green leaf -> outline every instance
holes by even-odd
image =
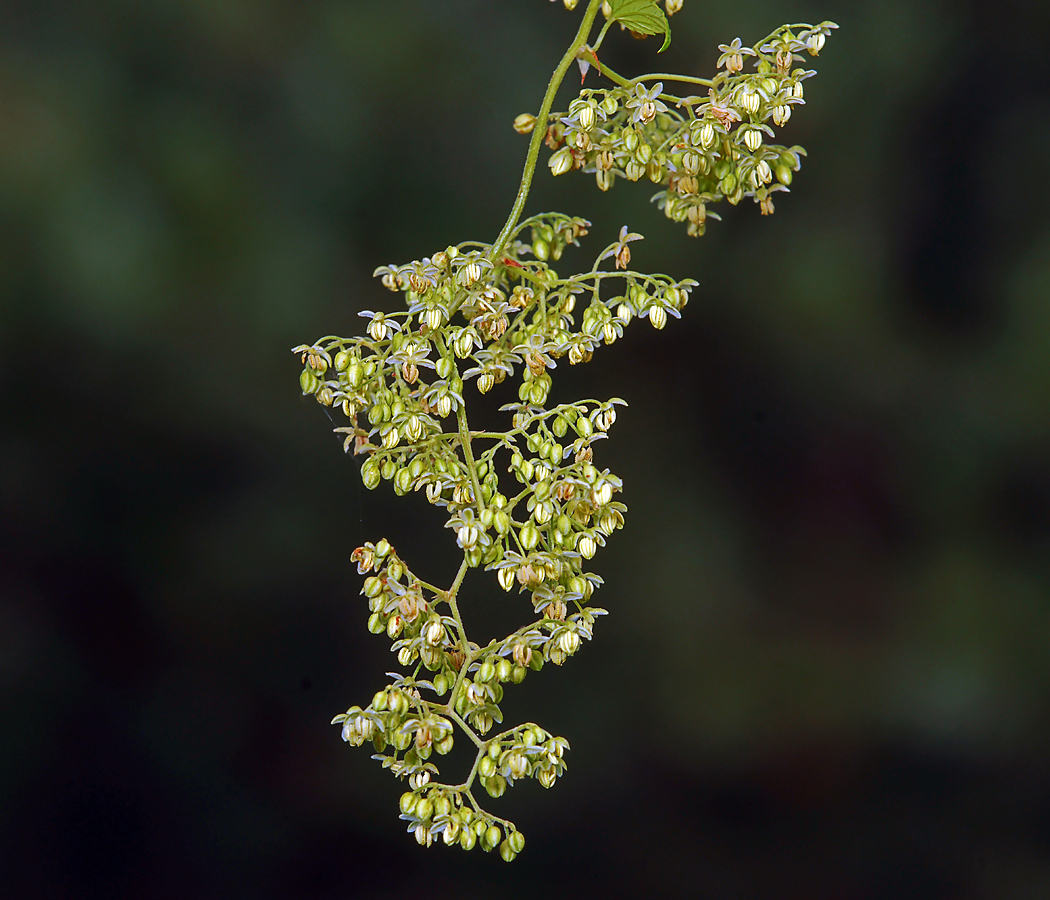
[[[611,0],[612,12],[609,21],[618,22],[635,32],[646,35],[665,34],[665,39],[663,45],[658,52],[662,52],[670,45],[670,26],[664,11],[659,7],[656,0]]]

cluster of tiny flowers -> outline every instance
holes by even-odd
[[[472,791],[476,783],[495,799],[518,780],[532,777],[547,789],[565,772],[567,741],[530,722],[489,735],[503,720],[504,689],[551,663],[560,667],[593,637],[594,622],[607,611],[591,604],[602,579],[588,569],[593,556],[624,523],[621,479],[595,461],[594,444],[607,437],[622,399],[563,402],[550,402],[556,366],[588,362],[599,347],[618,341],[631,321],[644,318],[657,330],[680,315],[696,282],[631,270],[632,244],[642,238],[625,227],[585,271],[563,278],[552,266],[589,231],[589,221],[548,212],[517,222],[521,200],[497,245],[466,241],[407,264],[382,266],[374,274],[404,302],[396,311],[363,311],[365,334],[348,338],[331,336],[294,348],[303,363],[299,386],[322,406],[343,413],[344,450],[362,458],[361,479],[369,490],[388,480],[397,496],[417,491],[442,511],[463,563],[450,589],[435,587],[414,574],[387,540],[364,543],[350,556],[363,580],[370,632],[386,635],[401,668],[366,707],[353,706],[333,720],[350,746],[373,745],[376,760],[409,785],[400,802],[401,816],[418,842],[496,849],[509,862],[524,848],[524,838],[512,823],[481,809]],[[803,81],[814,73],[794,66],[803,53],[817,55],[834,23],[784,26],[753,49],[735,40],[722,51],[708,97],[673,97],[644,77],[609,90],[583,90],[565,114],[553,114],[529,150],[532,166],[542,136],[553,151],[549,164],[554,176],[576,169],[593,172],[602,191],[619,179],[648,179],[664,188],[654,197],[668,216],[702,235],[711,202],[751,197],[769,215],[774,191],[787,190],[804,151],[767,141],[803,100]],[[522,627],[483,646],[468,639],[456,598],[469,568],[493,572],[500,589],[524,595],[532,607]],[[471,431],[466,398],[508,381],[516,383],[516,398],[499,407],[506,420],[503,430]],[[606,18],[649,34],[667,25],[654,0],[615,0],[602,6]],[[451,752],[458,729],[477,749],[472,770],[461,784],[440,782],[435,758]],[[539,123],[528,113],[517,118],[514,128],[527,134]],[[680,11],[683,0],[664,0],[667,16]],[[582,61],[579,37],[564,59]],[[742,73],[747,57],[754,57],[755,73]]]
[[[398,495],[417,490],[448,514],[446,523],[468,566],[493,570],[502,589],[527,594],[534,618],[511,634],[482,647],[468,641],[447,604],[447,594],[420,581],[385,540],[360,546],[353,552],[368,603],[370,632],[388,635],[399,664],[416,670],[378,693],[366,709],[355,707],[336,719],[350,745],[372,743],[384,765],[411,781],[415,805],[403,811],[418,839],[429,845],[438,834],[467,846],[495,847],[494,820],[473,806],[468,784],[459,791],[429,781],[438,772],[429,757],[452,749],[455,724],[470,729],[476,743],[501,721],[504,684],[517,684],[549,662],[560,666],[592,637],[595,619],[607,611],[589,604],[602,579],[585,567],[611,534],[623,526],[626,507],[616,500],[622,480],[594,463],[593,447],[615,423],[618,398],[547,404],[558,362],[585,363],[600,345],[616,342],[631,321],[644,316],[657,329],[679,314],[696,282],[630,271],[630,245],[641,237],[623,228],[587,272],[562,279],[550,266],[589,229],[586,220],[546,213],[523,221],[494,263],[492,247],[476,244],[453,245],[427,258],[375,271],[387,288],[404,296],[405,308],[397,312],[365,311],[367,334],[354,338],[329,337],[295,349],[304,364],[300,381],[303,392],[346,416],[344,449],[364,457],[360,477],[370,490],[388,479]],[[495,798],[518,778],[532,776],[548,788],[563,771],[566,742],[530,725],[495,736],[486,746],[472,776]],[[517,400],[500,407],[510,420],[506,431],[474,433],[467,427],[464,392],[469,381],[482,394],[517,374]],[[517,852],[513,829],[500,844],[504,858]],[[434,692],[439,701],[422,700],[420,690]],[[429,681],[415,680],[421,668],[433,674]]]
[[[734,205],[746,197],[753,198],[765,216],[773,212],[772,194],[788,189],[805,150],[771,143],[775,133],[770,124],[781,127],[787,123],[795,106],[804,103],[804,81],[816,73],[794,65],[806,54],[817,55],[834,24],[783,26],[754,48],[743,46],[738,39],[720,46],[719,73],[713,78],[707,96],[678,97],[665,93],[664,83],[582,91],[565,113],[552,114],[545,140],[553,151],[548,164],[554,176],[578,169],[594,174],[599,189],[608,191],[619,177],[634,182],[646,178],[664,188],[653,197],[671,220],[686,223],[689,235],[703,235],[710,205],[723,199]],[[529,117],[519,117],[516,126],[520,132],[530,125]],[[753,58],[755,72],[744,73],[745,58]]]

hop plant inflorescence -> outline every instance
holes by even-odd
[[[519,205],[497,243],[460,242],[408,264],[381,266],[374,274],[405,302],[399,311],[363,311],[365,334],[349,338],[330,336],[295,349],[303,364],[299,385],[322,405],[344,413],[344,450],[362,458],[361,478],[369,490],[388,480],[397,496],[418,491],[443,512],[463,562],[451,587],[439,588],[418,577],[386,539],[358,547],[350,557],[363,577],[370,632],[386,635],[402,669],[365,707],[354,706],[334,719],[349,745],[371,744],[383,766],[408,783],[399,809],[416,841],[495,849],[509,862],[525,845],[515,825],[482,809],[472,791],[477,783],[494,799],[519,780],[532,777],[548,788],[565,772],[567,741],[530,722],[489,735],[503,720],[504,685],[516,685],[549,662],[561,666],[592,638],[596,619],[607,612],[591,603],[602,578],[589,570],[591,558],[624,523],[621,479],[596,462],[594,446],[614,424],[620,399],[550,402],[555,369],[589,361],[596,350],[619,339],[630,322],[646,317],[657,330],[682,312],[696,281],[633,271],[630,245],[642,237],[623,227],[585,272],[562,277],[551,266],[592,227],[584,218],[543,213],[519,222]],[[833,23],[781,27],[755,49],[736,41],[720,47],[719,69],[705,97],[674,97],[642,76],[609,89],[583,89],[565,113],[517,116],[515,130],[532,134],[531,166],[542,139],[553,149],[548,166],[555,175],[576,169],[591,171],[604,191],[619,177],[662,185],[656,198],[671,219],[686,222],[690,234],[702,235],[711,202],[752,197],[770,214],[772,192],[786,190],[803,150],[770,144],[769,120],[781,127],[802,99],[802,82],[814,73],[793,66],[802,52],[817,53]],[[533,614],[515,632],[482,645],[469,640],[457,600],[468,569],[492,571],[501,590],[527,595]],[[508,379],[517,383],[517,399],[500,407],[509,421],[503,431],[472,431],[466,413],[470,391],[486,393]],[[607,20],[657,34],[656,0],[620,0],[604,10]],[[458,731],[476,747],[475,762],[464,782],[442,782],[434,759],[451,751]],[[558,70],[579,58],[600,3],[590,0],[580,34]],[[756,73],[743,75],[744,59],[754,59]],[[666,0],[666,12],[673,15],[683,3]],[[560,76],[548,86],[547,110]]]

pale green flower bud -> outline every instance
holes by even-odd
[[[665,326],[667,318],[666,310],[662,306],[654,305],[649,308],[648,317],[653,327],[659,330]]]
[[[492,823],[486,830],[482,840],[483,849],[488,851],[496,847],[499,843],[502,836],[500,828],[496,825]]]
[[[416,794],[412,792],[405,792],[400,799],[399,806],[402,813],[406,815],[410,815],[416,806],[418,798]]]
[[[478,376],[477,383],[477,387],[480,393],[486,393],[495,385],[495,376],[489,372],[485,372]]]
[[[566,146],[555,152],[548,161],[548,165],[551,169],[552,175],[557,176],[568,172],[574,167],[574,161],[571,150]]]
[[[631,182],[638,181],[646,172],[645,166],[633,159],[631,159],[624,168],[625,175]]]
[[[533,549],[539,541],[540,535],[538,529],[530,520],[522,528],[519,534],[519,538],[523,547],[527,550]]]

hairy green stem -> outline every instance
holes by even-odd
[[[465,462],[469,473],[474,494],[475,505],[480,516],[485,508],[475,461],[472,453],[471,436],[466,417],[465,405],[460,404],[457,410],[457,416],[461,446],[463,450]]]
[[[458,606],[457,599],[458,591],[461,586],[468,568],[467,559],[463,559],[452,586],[447,592],[443,592],[456,622],[459,633],[460,645],[465,656],[469,656],[470,652],[463,622]],[[465,661],[462,670],[467,666]]]
[[[530,190],[540,148],[546,132],[547,123],[556,93],[567,71],[575,59],[577,52],[586,42],[601,4],[601,0],[590,0],[584,14],[576,36],[552,74],[538,114],[529,147],[521,183],[509,217],[493,245],[489,258],[494,264],[498,261],[521,215]]]

